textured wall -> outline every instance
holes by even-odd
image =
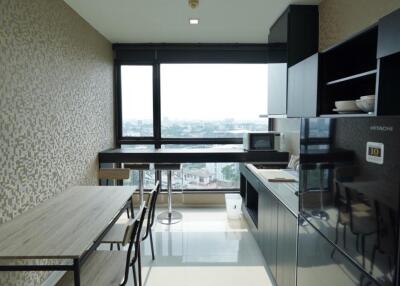
[[[113,146],[113,106],[112,83],[113,61],[111,44],[80,17],[61,0],[0,0],[0,170],[0,223],[6,222],[21,213],[75,184],[97,184],[97,168],[96,158],[99,151]],[[45,275],[34,273],[29,275],[2,273],[0,277],[0,285],[38,285]]]
[[[380,18],[400,7],[400,0],[324,0],[320,3],[319,12],[320,21],[319,44],[320,50],[323,50],[343,40],[373,24]]]

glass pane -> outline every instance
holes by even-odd
[[[144,187],[146,190],[150,190],[154,188],[155,182],[155,171],[152,165],[151,166],[150,170],[148,170],[144,171]],[[123,183],[124,186],[135,186],[137,189],[139,186],[139,171],[137,170],[130,170],[130,175],[129,179],[124,180]]]
[[[131,149],[137,151],[143,150],[144,151],[153,150],[155,148],[154,145],[150,144],[146,145],[138,144],[122,144],[121,147],[121,149]]]
[[[196,190],[219,189],[239,189],[239,181],[240,175],[238,163],[183,163],[181,166],[181,170],[172,172],[172,186],[174,190]],[[162,188],[167,190],[167,173],[163,171],[162,178]]]
[[[268,131],[267,120],[258,118],[260,114],[265,114],[267,109],[268,85],[268,64],[161,64],[161,112],[162,120],[161,124],[162,138],[212,138],[241,137],[245,131]]]
[[[126,65],[121,67],[121,83],[122,117],[122,135],[127,136],[138,137],[153,136],[153,70],[152,66],[142,66]]]

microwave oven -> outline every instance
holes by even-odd
[[[278,132],[248,132],[250,133],[245,133],[243,137],[243,144],[244,150],[251,151],[279,151],[280,147],[280,138],[281,134]]]

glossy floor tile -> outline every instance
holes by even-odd
[[[182,285],[198,285],[219,286],[223,285],[236,286],[248,285],[253,286],[268,286],[273,285],[266,269],[264,259],[252,235],[248,230],[246,222],[242,220],[228,220],[225,208],[183,208],[179,209],[183,214],[183,221],[175,225],[169,226],[156,223],[154,229],[156,260],[152,261],[149,241],[145,241],[142,246],[143,250],[143,285],[149,286]],[[128,285],[133,285],[131,278]]]

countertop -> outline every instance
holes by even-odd
[[[299,209],[299,202],[297,194],[299,190],[299,180],[297,172],[289,170],[283,169],[258,169],[252,164],[246,164],[246,167],[267,187],[277,198],[283,204],[297,217]],[[271,178],[275,178],[277,177],[292,178],[296,180],[296,182],[269,182],[268,179]]]
[[[99,163],[180,163],[203,162],[254,162],[283,163],[287,163],[289,159],[289,155],[287,152],[267,151],[247,151],[241,148],[200,148],[196,149],[192,148],[178,148],[156,149],[148,149],[118,148],[103,151],[99,153]]]

